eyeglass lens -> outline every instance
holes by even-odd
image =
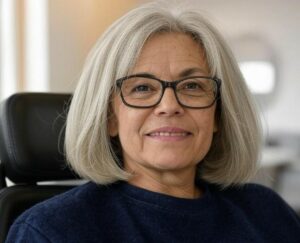
[[[131,77],[123,81],[121,88],[122,95],[125,102],[130,105],[138,107],[146,107],[156,105],[160,100],[163,94],[164,89],[163,82],[158,81],[158,80],[146,77]],[[199,77],[192,77],[177,82],[176,87],[176,95],[179,102],[183,105],[190,107],[206,107],[212,104],[215,100],[217,91],[217,87],[216,83],[213,79],[209,78]]]

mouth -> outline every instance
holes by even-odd
[[[192,133],[188,131],[181,128],[173,127],[165,127],[157,129],[156,129],[146,134],[146,136],[153,138],[167,140],[169,139],[174,140],[180,140],[192,135]]]
[[[147,134],[147,136],[154,137],[160,136],[161,137],[184,137],[192,134],[188,132],[155,132]]]

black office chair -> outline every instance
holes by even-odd
[[[28,208],[41,201],[72,188],[72,185],[38,185],[37,182],[68,180],[79,179],[66,165],[63,153],[64,133],[64,126],[68,107],[71,96],[67,94],[23,93],[14,95],[2,102],[0,109],[0,185],[0,242],[4,242],[10,226],[18,215]],[[7,186],[5,178],[7,178],[16,185]]]

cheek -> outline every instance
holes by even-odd
[[[141,125],[142,127],[140,120],[132,118],[133,119],[125,119],[125,117],[124,116],[121,122],[120,120],[119,127],[119,139],[121,144],[123,157],[124,161],[123,161],[125,165],[130,161],[139,159],[144,147],[144,142],[143,137],[141,133]]]
[[[213,107],[209,109],[204,109],[199,111],[198,113],[194,114],[193,119],[195,123],[195,126],[198,127],[199,131],[205,132],[208,133],[214,133],[217,128],[215,118],[215,107]]]
[[[200,115],[196,117],[194,117],[194,122],[198,125],[196,125],[198,129],[197,136],[197,141],[195,144],[195,150],[199,152],[199,156],[203,158],[209,150],[212,142],[214,132],[216,132],[217,128],[216,126],[214,112],[209,112],[204,111],[203,114]]]
[[[121,109],[118,116],[118,122],[119,138],[123,148],[126,150],[127,148],[130,149],[134,147],[137,149],[142,146],[143,146],[142,142],[143,134],[143,126],[145,122],[145,120],[147,116],[142,110],[140,111],[134,110],[126,107],[125,109]]]
[[[135,130],[136,132],[139,128],[140,118],[139,112],[135,111],[137,110],[129,107],[125,106],[118,95],[116,95],[113,100],[113,114],[114,112],[113,118],[109,123],[109,130],[113,133],[119,136],[121,142],[130,139],[130,133],[132,136]]]

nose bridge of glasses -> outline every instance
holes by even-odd
[[[178,82],[176,81],[161,81],[161,83],[163,87],[163,91],[164,91],[168,88],[174,89],[173,90],[175,93],[176,91],[176,87]]]
[[[172,92],[171,92],[173,96],[172,98],[175,99],[178,104],[180,104],[178,100],[178,98],[176,94],[176,89],[177,81],[161,81],[161,83],[163,87],[163,89],[161,94],[160,103],[165,97],[165,93],[167,89],[168,88],[170,88],[174,91]]]

